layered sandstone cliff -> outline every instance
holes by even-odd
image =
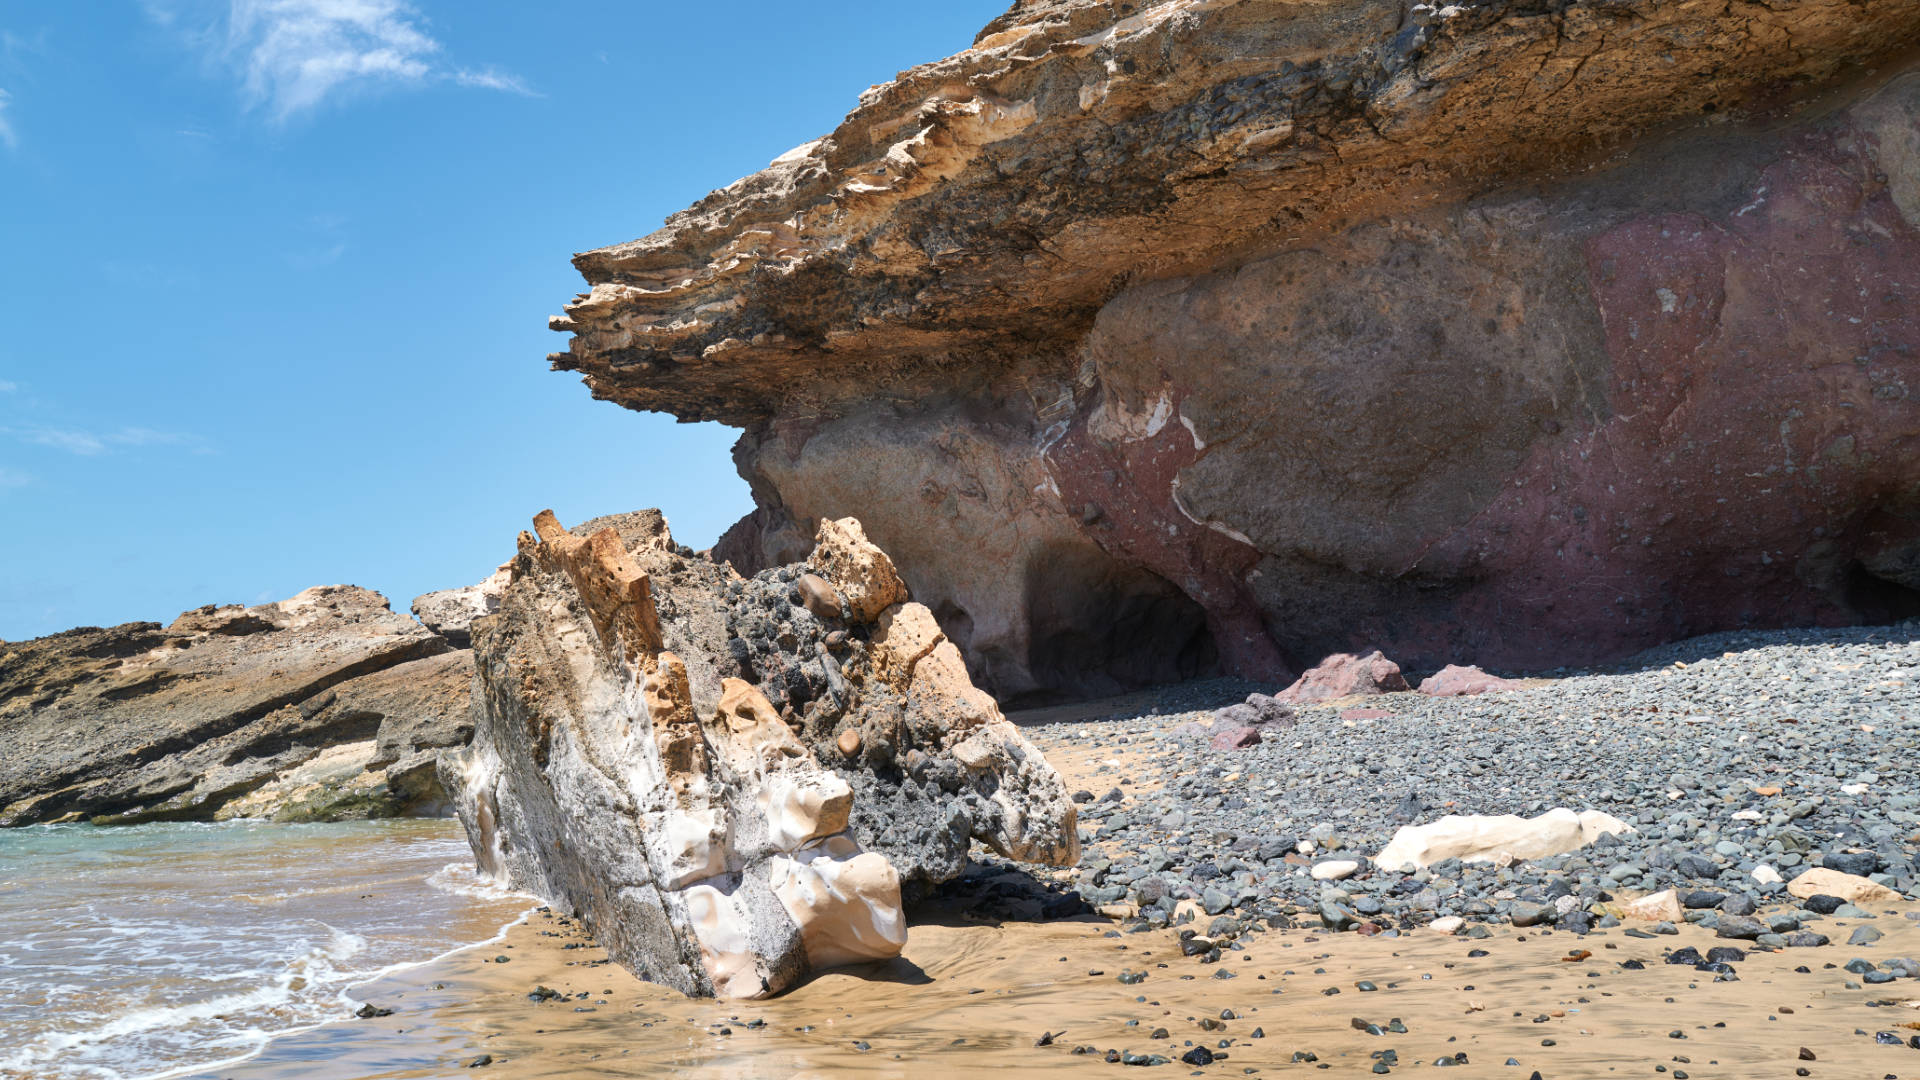
[[[484,872],[578,914],[611,956],[643,977],[691,993],[755,998],[779,992],[818,968],[897,955],[907,938],[902,893],[957,876],[975,839],[1012,858],[1070,866],[1079,856],[1075,806],[1046,760],[969,680],[958,652],[853,520],[824,522],[808,565],[772,569],[747,580],[674,544],[659,513],[647,510],[564,529],[549,511],[536,518],[537,536],[523,533],[495,614],[474,621],[476,733],[471,747],[445,755],[440,769]]]
[[[1867,620],[1920,610],[1920,78],[1920,0],[1505,2],[1478,3],[1023,0],[964,51],[868,91],[840,128],[701,201],[647,238],[575,257],[590,286],[552,325],[575,336],[553,366],[581,372],[597,398],[744,428],[735,456],[759,506],[716,550],[747,572],[804,555],[818,521],[856,514],[996,693],[1092,692],[1211,668],[1276,677],[1334,652],[1380,648],[1415,670],[1458,660],[1513,669],[1611,657],[1660,640],[1729,626]]]
[[[111,628],[82,628],[26,642],[0,643],[0,827],[83,819],[102,823],[266,817],[282,820],[331,820],[449,812],[434,769],[440,751],[470,738],[471,657],[410,618],[394,613],[380,594],[350,586],[324,586],[269,605],[198,608],[167,624],[131,623]]]

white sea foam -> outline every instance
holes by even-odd
[[[463,866],[446,864],[465,850],[457,832],[442,822],[322,826],[170,825],[109,829],[71,826],[0,833],[0,880],[13,885],[0,898],[0,1075],[64,1080],[156,1080],[206,1071],[255,1056],[275,1038],[349,1017],[365,984],[469,948],[493,944],[534,907],[533,898],[488,883]]]

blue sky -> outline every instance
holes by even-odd
[[[594,403],[574,376],[547,372],[543,356],[565,343],[544,324],[580,286],[568,255],[650,233],[666,215],[835,126],[866,86],[964,47],[1007,0],[646,3],[559,5],[458,0],[0,0],[0,522],[0,638],[16,640],[74,626],[170,617],[191,605],[278,599],[313,584],[348,582],[382,590],[401,611],[416,593],[475,582],[512,553],[514,535],[546,505],[568,520],[657,504],[685,543],[704,548],[750,504],[727,454],[735,432]]]

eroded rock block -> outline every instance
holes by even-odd
[[[1504,865],[1513,861],[1543,858],[1577,850],[1591,843],[1601,835],[1632,832],[1632,826],[1604,812],[1593,810],[1578,812],[1565,808],[1557,808],[1527,820],[1514,815],[1448,815],[1428,824],[1402,827],[1373,860],[1383,870],[1409,872],[1454,858],[1472,862],[1493,862]]]
[[[1364,656],[1342,653],[1329,656],[1273,699],[1280,702],[1317,702],[1351,696],[1407,691],[1409,687],[1396,664],[1376,650]]]
[[[1507,679],[1492,675],[1475,666],[1449,665],[1420,682],[1418,692],[1431,696],[1467,696],[1496,691],[1524,689],[1524,681]]]
[[[895,956],[906,940],[903,894],[958,874],[975,839],[1010,857],[1066,865],[1079,857],[1075,809],[1056,773],[968,677],[959,653],[924,606],[910,602],[891,563],[851,518],[823,523],[812,559],[745,578],[675,546],[658,515],[628,515],[567,530],[547,511],[522,538],[495,616],[474,621],[477,732],[471,748],[442,757],[441,770],[483,870],[579,914],[616,959],[645,978],[691,993],[753,998],[780,992],[818,968]]]

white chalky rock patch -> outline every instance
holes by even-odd
[[[1567,808],[1557,808],[1527,820],[1514,815],[1449,815],[1429,824],[1402,827],[1375,858],[1376,865],[1389,871],[1409,872],[1454,858],[1472,862],[1508,862],[1543,858],[1578,850],[1605,834],[1622,834],[1634,831],[1630,825],[1599,810],[1576,812]]]
[[[757,970],[756,953],[750,940],[751,916],[736,895],[724,893],[710,884],[689,887],[682,894],[706,970],[718,995],[735,998],[753,998],[766,996],[765,985]]]
[[[1310,871],[1310,875],[1314,880],[1323,881],[1341,880],[1350,877],[1358,871],[1360,864],[1352,860],[1329,860],[1314,864]]]
[[[757,797],[767,823],[769,844],[780,850],[792,850],[818,838],[846,829],[852,800],[852,788],[842,779],[830,772],[799,777],[779,773],[767,778]]]
[[[769,860],[768,873],[771,887],[798,928],[809,964],[816,969],[898,956],[907,939],[907,928],[900,902],[899,876],[890,863],[878,853],[863,853],[846,837],[833,837],[821,844]]]

